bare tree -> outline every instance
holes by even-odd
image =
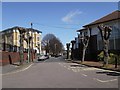
[[[108,54],[109,40],[110,34],[112,30],[112,28],[110,26],[100,25],[99,24],[98,28],[100,31],[103,43],[104,57],[104,64],[102,64],[107,66],[108,64],[109,54]]]
[[[86,29],[83,29],[81,30],[79,35],[78,38],[82,41],[83,47],[82,62],[84,62],[85,56],[86,53],[85,53],[89,43],[90,35],[90,31],[89,33],[90,29],[90,28]]]
[[[67,50],[67,59],[70,59],[70,54],[69,56],[70,49],[69,51],[70,47],[70,43],[68,43],[66,44]]]
[[[21,28],[18,28],[18,29],[20,33],[20,65],[23,65],[24,58],[24,54],[23,49],[24,49],[23,45],[24,37],[25,31],[26,33],[25,29]]]
[[[42,40],[42,48],[46,50],[46,54],[49,53],[55,55],[59,54],[62,50],[63,48],[63,46],[60,40],[53,34],[47,34],[47,36],[46,34]]]

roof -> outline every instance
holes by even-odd
[[[71,43],[75,43],[77,41],[73,40],[72,39]]]
[[[91,23],[84,26],[83,27],[89,26],[102,23],[105,22],[111,21],[115,20],[120,19],[120,11],[118,10],[117,10],[113,12],[95,21]]]
[[[27,29],[36,31],[37,32],[41,33],[43,32],[36,29],[31,28],[27,28]]]
[[[87,30],[86,28],[84,28],[82,29],[76,31],[79,32]]]
[[[35,31],[39,33],[43,33],[42,32],[36,29],[31,28],[27,28],[16,26],[15,27],[9,28],[5,30],[1,31],[3,32],[11,30],[16,29],[18,28],[22,30],[23,29],[29,30],[27,29]]]

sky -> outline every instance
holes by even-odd
[[[24,27],[29,28],[32,21],[33,25],[33,28],[38,30],[42,31],[42,39],[46,34],[51,33],[53,34],[60,39],[64,46],[66,43],[68,43],[72,40],[74,40],[77,35],[76,29],[77,30],[83,28],[81,27],[92,22],[118,9],[118,3],[116,2],[2,2],[2,30],[16,26]]]

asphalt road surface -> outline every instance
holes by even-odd
[[[2,75],[2,84],[3,88],[118,88],[118,78],[120,75],[118,72],[116,72],[100,69],[92,67],[89,67],[82,65],[74,63],[68,63],[61,57],[56,58],[52,57],[51,58],[44,61],[41,61],[37,62],[37,61],[28,67],[24,69],[19,71],[15,71],[14,73],[10,73]]]

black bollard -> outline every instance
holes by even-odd
[[[117,68],[117,57],[115,57],[115,68]]]

